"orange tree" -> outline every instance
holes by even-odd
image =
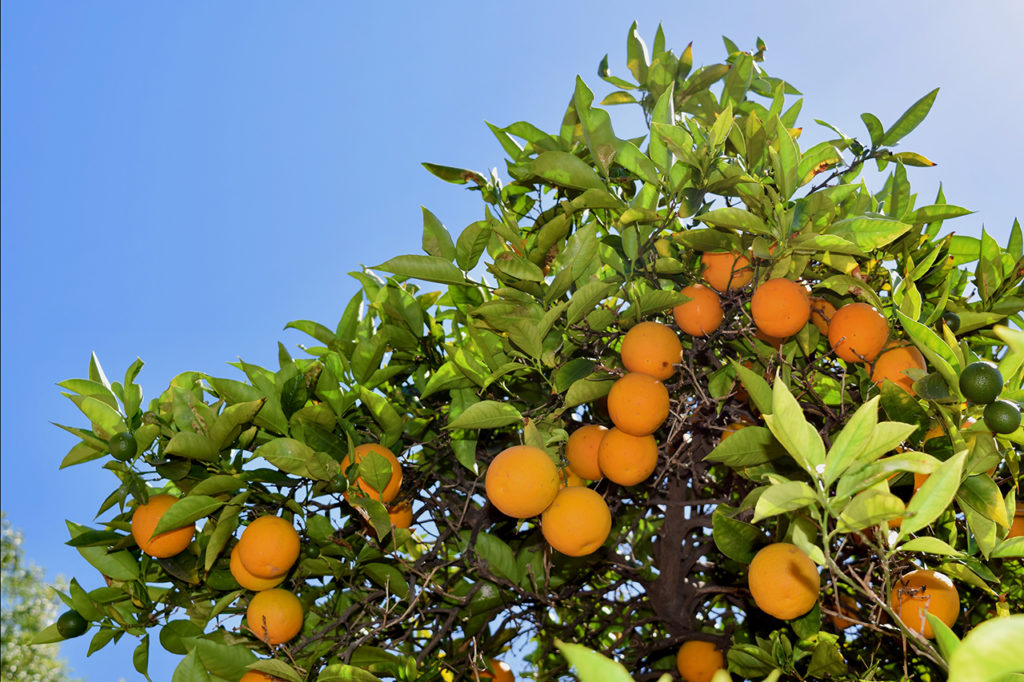
[[[1008,242],[949,233],[943,223],[970,213],[939,196],[930,204],[911,191],[907,168],[935,164],[897,146],[925,117],[937,93],[928,93],[889,126],[865,112],[866,136],[852,137],[821,121],[824,141],[801,148],[799,91],[763,69],[764,44],[746,53],[727,40],[726,61],[694,69],[691,49],[669,51],[659,28],[650,52],[632,27],[626,44],[630,79],[611,76],[605,57],[598,75],[616,88],[600,104],[579,77],[560,128],[548,133],[524,121],[491,128],[505,151],[508,181],[464,169],[425,164],[438,177],[480,193],[482,216],[453,236],[437,217],[424,209],[422,250],[352,274],[360,286],[333,327],[302,319],[288,324],[314,340],[296,357],[281,344],[276,369],[235,362],[235,379],[186,371],[146,405],[134,363],[121,382],[109,382],[94,357],[87,377],[61,384],[89,423],[62,427],[77,438],[61,467],[99,460],[117,478],[91,526],[69,523],[71,542],[106,580],[74,581],[63,599],[92,629],[92,650],[127,635],[141,639],[133,663],[145,673],[151,637],[182,658],[174,679],[237,681],[249,669],[287,680],[408,680],[506,678],[511,647],[537,679],[630,679],[728,679],[728,673],[751,679],[992,679],[1020,668],[1024,575],[1018,510],[1024,365],[1022,233],[1015,223]],[[649,131],[635,140],[616,136],[605,104],[640,106]],[[884,174],[874,189],[862,175],[869,166]],[[39,642],[62,636],[49,627]]]

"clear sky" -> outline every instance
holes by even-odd
[[[137,356],[146,362],[140,378],[149,400],[177,373],[193,369],[234,377],[229,360],[274,364],[278,339],[292,348],[305,338],[282,327],[291,319],[315,319],[333,327],[357,285],[345,273],[420,249],[421,205],[429,207],[455,234],[483,214],[476,195],[434,179],[418,164],[427,161],[476,169],[504,168],[502,151],[484,124],[525,120],[556,131],[578,73],[600,94],[609,90],[595,75],[599,59],[608,52],[613,72],[625,73],[625,36],[634,18],[649,45],[659,21],[677,52],[693,40],[696,65],[723,60],[722,34],[750,49],[759,35],[768,45],[766,69],[804,91],[802,124],[812,140],[823,139],[812,119],[818,117],[866,140],[859,113],[872,111],[888,126],[910,104],[934,87],[942,87],[930,117],[900,145],[940,163],[909,175],[923,203],[930,203],[941,180],[948,200],[978,212],[948,225],[960,233],[980,234],[982,224],[1004,244],[1019,207],[1024,99],[1024,4],[1010,0],[979,2],[860,0],[856,2],[634,2],[523,0],[514,3],[236,2],[67,2],[11,0],[0,5],[2,176],[2,399],[2,507],[25,533],[28,558],[91,589],[103,580],[65,541],[64,518],[87,524],[116,481],[95,462],[59,472],[57,466],[74,440],[48,422],[81,424],[76,408],[60,394],[57,381],[86,375],[89,353],[95,350],[109,376],[118,378]],[[131,667],[132,640],[85,658],[88,635],[62,647],[77,673],[94,682],[141,679]],[[168,682],[177,658],[151,650],[153,682]]]

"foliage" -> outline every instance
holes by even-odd
[[[2,532],[0,539],[0,566],[2,597],[2,617],[0,621],[0,647],[4,682],[55,682],[69,680],[67,664],[59,658],[57,645],[32,646],[33,636],[57,618],[59,601],[45,582],[44,571],[39,567],[25,561],[22,548],[23,535],[10,526],[5,513],[0,513]]]
[[[88,419],[89,427],[62,426],[78,438],[61,467],[97,460],[117,477],[117,486],[99,505],[99,527],[69,523],[71,542],[107,581],[89,592],[74,586],[64,598],[96,626],[93,650],[126,634],[141,638],[133,663],[145,672],[151,629],[165,648],[184,657],[175,679],[236,681],[247,665],[290,680],[470,678],[510,646],[533,646],[527,662],[537,679],[567,678],[570,658],[582,673],[605,665],[570,642],[620,661],[607,678],[656,679],[674,669],[676,649],[689,638],[711,638],[727,650],[730,672],[747,678],[938,679],[955,647],[963,660],[976,660],[969,632],[978,623],[1024,609],[1024,539],[1006,537],[1018,492],[1022,429],[998,437],[983,428],[980,405],[962,402],[959,370],[975,360],[995,361],[1006,381],[1002,399],[1024,400],[1024,337],[1021,326],[1024,239],[1016,223],[1005,248],[991,237],[944,234],[944,222],[970,213],[939,196],[927,204],[911,190],[908,168],[935,164],[897,145],[926,117],[937,92],[927,93],[889,126],[864,113],[867,138],[854,138],[819,120],[826,140],[801,148],[799,91],[763,69],[764,44],[746,53],[727,40],[726,61],[694,69],[691,47],[674,54],[659,28],[650,53],[633,26],[626,45],[630,80],[610,75],[606,56],[598,74],[617,89],[601,103],[640,105],[650,132],[637,139],[621,139],[585,81],[578,78],[561,126],[552,134],[526,122],[491,128],[505,152],[508,178],[428,163],[428,171],[480,194],[483,216],[453,237],[437,216],[423,209],[423,254],[401,255],[352,275],[360,286],[333,328],[303,319],[288,324],[313,339],[297,358],[280,343],[278,368],[234,362],[235,379],[185,371],[146,406],[137,380],[141,361],[112,383],[93,357],[87,377],[60,384]],[[623,333],[643,319],[669,320],[684,287],[699,282],[704,251],[749,253],[754,282],[722,294],[723,323],[706,337],[683,336],[683,362],[668,381],[672,413],[656,434],[660,458],[653,476],[635,487],[594,482],[612,512],[612,534],[597,554],[571,559],[548,548],[535,521],[509,519],[487,502],[482,474],[496,454],[518,443],[543,448],[557,461],[574,426],[608,422],[600,402],[622,370],[619,353]],[[835,307],[861,300],[883,313],[893,340],[915,345],[926,361],[908,393],[890,381],[874,385],[869,365],[839,360],[815,323],[773,346],[755,337],[749,304],[753,288],[770,277],[799,281]],[[238,622],[251,596],[232,580],[227,563],[239,527],[265,513],[284,515],[299,529],[305,552],[283,586],[297,593],[307,613],[299,637],[271,651]],[[746,587],[747,567],[757,548],[784,541],[801,548],[821,569],[823,593],[809,613],[789,621],[778,621],[757,610]],[[898,624],[886,598],[896,578],[913,567],[935,568],[954,578],[967,609],[932,643]],[[128,531],[132,511],[158,489],[180,495],[156,530],[197,523],[196,539],[182,554],[165,560],[141,556]],[[384,457],[370,456],[343,471],[341,463],[358,444],[376,441],[398,453],[405,477],[398,500],[413,501],[412,529],[392,528],[386,507],[352,485],[358,477],[380,492],[393,472]],[[830,623],[842,594],[854,599],[856,626],[842,631]],[[109,454],[108,439],[130,433],[139,447],[123,461]],[[877,190],[862,176],[869,165],[886,175]],[[720,442],[720,434],[737,421],[752,424]],[[931,474],[919,491],[912,490],[913,473]],[[957,333],[941,322],[951,312],[960,318]],[[1020,633],[1019,617],[999,626]],[[936,425],[943,438],[922,439]]]

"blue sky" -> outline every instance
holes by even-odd
[[[625,33],[634,19],[649,44],[659,21],[677,52],[693,40],[696,64],[723,59],[722,34],[749,49],[758,35],[768,44],[766,69],[804,91],[802,123],[810,139],[822,139],[813,117],[865,138],[858,114],[870,110],[888,125],[911,103],[934,87],[942,87],[929,119],[901,144],[940,163],[935,169],[911,170],[911,180],[927,204],[942,181],[949,201],[978,211],[949,225],[964,234],[980,234],[982,224],[1003,243],[1019,207],[1017,161],[1024,156],[1021,133],[1024,5],[1010,1],[978,3],[863,0],[857,3],[649,2],[385,3],[273,2],[83,3],[14,0],[2,4],[1,153],[2,358],[0,456],[3,509],[25,534],[27,555],[54,575],[76,576],[88,590],[102,579],[68,546],[64,518],[88,524],[115,480],[96,463],[57,471],[73,440],[48,422],[78,423],[77,412],[54,384],[84,374],[93,350],[113,378],[139,356],[146,362],[140,378],[148,400],[181,370],[199,370],[232,377],[231,360],[273,364],[279,339],[292,348],[304,339],[282,326],[303,317],[334,325],[356,285],[345,273],[419,248],[424,204],[456,233],[483,213],[475,195],[432,178],[419,164],[427,161],[482,170],[503,169],[502,151],[484,124],[524,120],[556,130],[578,73],[600,94],[608,90],[594,74],[600,57],[609,52],[613,72],[625,73]],[[76,673],[90,680],[140,679],[130,665],[133,640],[85,658],[88,636],[62,646]],[[176,661],[153,644],[153,680],[167,682]]]

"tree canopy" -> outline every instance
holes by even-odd
[[[927,116],[938,90],[928,92],[891,123],[863,113],[866,135],[852,136],[815,119],[825,140],[802,147],[800,91],[764,70],[765,44],[745,52],[727,39],[724,62],[695,67],[692,50],[671,51],[659,27],[649,50],[634,25],[627,34],[626,77],[613,76],[605,56],[597,75],[615,89],[599,103],[585,80],[577,77],[560,129],[548,133],[525,121],[491,129],[504,151],[506,177],[426,162],[428,172],[480,195],[483,215],[456,235],[424,207],[422,253],[401,255],[352,275],[359,287],[332,326],[301,319],[287,324],[311,339],[294,350],[280,344],[276,369],[235,361],[233,379],[186,370],[147,405],[138,382],[141,360],[111,382],[94,356],[87,377],[60,384],[89,423],[61,427],[77,438],[61,467],[98,460],[117,478],[91,526],[69,522],[70,541],[106,580],[93,590],[73,581],[63,600],[90,623],[93,650],[129,634],[140,639],[133,665],[145,675],[151,634],[182,659],[173,679],[235,682],[249,669],[290,681],[502,679],[499,662],[526,651],[523,668],[544,679],[628,680],[729,678],[764,679],[997,679],[1024,669],[1011,652],[1024,635],[1024,523],[1021,518],[1019,401],[1024,400],[1024,237],[1015,223],[1008,245],[944,229],[970,210],[913,193],[907,169],[935,164],[900,145]],[[648,131],[634,140],[615,135],[611,106],[640,106]],[[38,640],[60,639],[51,627]]]

